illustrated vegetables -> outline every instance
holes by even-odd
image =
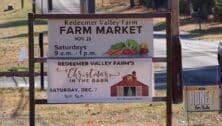
[[[124,42],[121,42],[111,45],[111,49],[121,49],[125,47],[125,43]]]
[[[112,45],[111,44],[111,48],[106,52],[107,54],[112,56],[127,55],[132,55],[141,54],[143,55],[148,53],[149,52],[148,47],[149,46],[145,43],[138,44],[135,40],[129,39],[129,40],[124,41],[126,42],[119,42]]]
[[[126,43],[127,48],[132,49],[136,51],[138,54],[140,51],[140,47],[138,43],[134,40],[127,40]]]

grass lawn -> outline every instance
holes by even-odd
[[[161,102],[154,103],[136,103],[100,104],[86,104],[50,105],[36,105],[36,126],[62,126],[66,125],[73,126],[165,126],[165,118],[166,120],[165,111],[165,103]],[[24,88],[19,88],[17,89],[0,89],[0,126],[19,126],[27,126],[29,121],[29,103],[28,90]],[[189,126],[222,126],[222,116],[216,112],[198,113],[185,113],[183,107],[183,103],[178,105],[173,105],[173,126],[187,126],[189,121]],[[36,97],[39,98],[47,98],[46,91],[41,91],[37,90]],[[156,90],[156,96],[164,95],[164,91],[160,90]]]

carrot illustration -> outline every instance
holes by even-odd
[[[105,53],[112,56],[113,55],[121,55],[122,53],[122,49],[111,49],[107,52]]]

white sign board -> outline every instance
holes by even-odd
[[[49,38],[48,71],[48,79],[49,84],[48,89],[48,103],[72,103],[105,102],[143,102],[152,101],[154,91],[152,63],[153,49],[153,24],[151,19],[138,18],[120,19],[107,18],[95,19],[85,19],[49,20]]]
[[[112,56],[125,57],[153,57],[153,24],[151,19],[139,19],[80,19],[58,20],[48,20],[49,48],[49,52],[48,56],[51,57],[108,57]]]
[[[214,85],[212,86],[185,86],[184,88],[185,110],[188,112],[197,112],[208,111],[212,111],[219,110],[219,87],[218,85]]]
[[[48,102],[52,103],[57,102],[61,103],[84,102],[120,102],[151,101],[153,94],[153,81],[152,70],[151,59],[91,59],[85,60],[49,60],[48,63],[50,67],[48,72],[49,78],[48,98]]]

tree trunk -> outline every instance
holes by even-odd
[[[130,0],[130,6],[132,9],[135,5],[135,1],[134,0]]]

